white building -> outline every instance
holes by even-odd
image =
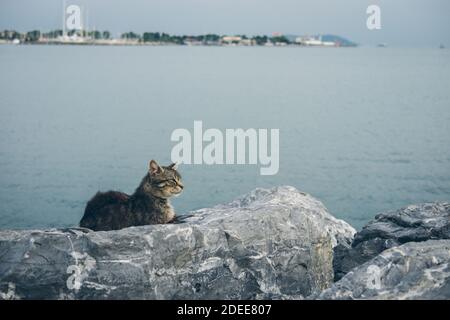
[[[322,37],[320,35],[318,39],[313,37],[297,37],[295,41],[298,44],[308,46],[326,46],[330,47],[332,46],[336,46],[336,44],[335,42],[327,41],[322,41]]]
[[[239,36],[226,36],[222,37],[222,42],[227,43],[234,43],[239,42],[243,39]]]

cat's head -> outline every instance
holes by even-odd
[[[177,165],[174,163],[168,166],[160,166],[156,161],[152,160],[149,163],[149,170],[147,176],[143,179],[145,180],[144,189],[145,191],[150,193],[154,196],[166,199],[180,194],[184,188],[181,177],[177,170]]]

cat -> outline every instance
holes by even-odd
[[[126,227],[156,224],[164,224],[174,221],[176,216],[172,206],[169,202],[169,197],[179,195],[182,191],[184,187],[181,180],[181,175],[178,173],[176,164],[174,163],[168,166],[159,166],[156,161],[150,160],[148,172],[144,177],[134,193],[130,195],[117,191],[99,192],[88,202],[83,216],[80,222],[80,227],[98,231],[118,230]]]

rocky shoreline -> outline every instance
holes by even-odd
[[[395,211],[379,214],[360,231],[356,232],[349,224],[332,216],[319,200],[292,187],[277,187],[272,189],[257,189],[231,203],[195,211],[181,223],[127,228],[119,231],[93,232],[85,229],[11,230],[0,231],[0,299],[450,299],[450,203],[431,203],[414,205]]]

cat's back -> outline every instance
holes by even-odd
[[[87,204],[85,211],[85,215],[90,213],[95,212],[103,208],[108,206],[126,203],[129,200],[130,196],[124,193],[116,191],[110,191],[106,192],[98,192]]]
[[[111,223],[111,221],[116,220],[115,215],[123,210],[129,200],[130,196],[124,193],[116,191],[110,191],[106,192],[99,192],[87,203],[83,217],[80,222],[80,226],[95,230],[99,230],[101,229],[106,230],[110,228],[101,227],[101,225]]]

